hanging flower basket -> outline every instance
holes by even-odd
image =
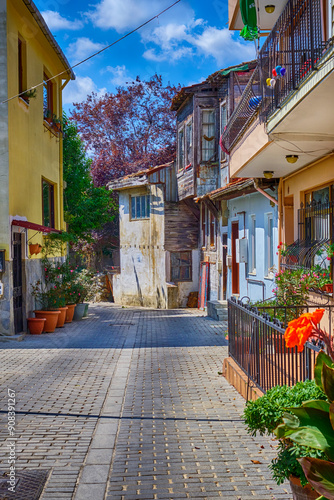
[[[32,255],[36,254],[36,255],[40,253],[42,249],[42,246],[40,244],[36,244],[30,243],[29,246],[29,251],[30,255]]]

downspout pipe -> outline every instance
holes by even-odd
[[[254,188],[260,193],[267,198],[277,206],[278,206],[278,199],[277,201],[274,197],[267,193],[262,189],[258,186],[258,180],[253,178]]]

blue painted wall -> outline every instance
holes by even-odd
[[[228,202],[229,215],[228,232],[228,254],[231,254],[231,232],[232,222],[238,221],[239,225],[239,239],[247,237],[247,263],[239,263],[239,299],[247,295],[252,302],[259,301],[272,297],[275,286],[274,280],[278,265],[277,247],[278,245],[278,234],[277,230],[278,224],[278,213],[277,206],[271,207],[269,199],[258,193],[248,195],[236,198]],[[272,255],[274,268],[268,273],[268,233],[269,225],[268,220],[271,215],[272,221]],[[251,250],[252,217],[255,219],[255,249],[256,269],[251,273],[252,248]],[[228,271],[227,295],[229,298],[232,294],[232,276],[231,269],[229,266]],[[271,196],[278,197],[274,191],[268,191]]]

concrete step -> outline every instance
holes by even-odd
[[[227,321],[228,318],[227,301],[221,301],[211,300],[213,301],[208,301],[207,306],[207,316],[219,321]]]

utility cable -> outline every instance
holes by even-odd
[[[182,0],[176,0],[175,2],[142,24],[107,46],[96,52],[72,66],[71,65],[68,69],[61,72],[40,83],[29,88],[20,93],[17,94],[1,102],[1,104],[6,103],[15,98],[30,91],[35,89],[56,78],[66,73],[68,73],[69,69],[73,69],[103,52],[109,48],[113,46],[129,36],[134,33],[160,16],[180,2]]]

